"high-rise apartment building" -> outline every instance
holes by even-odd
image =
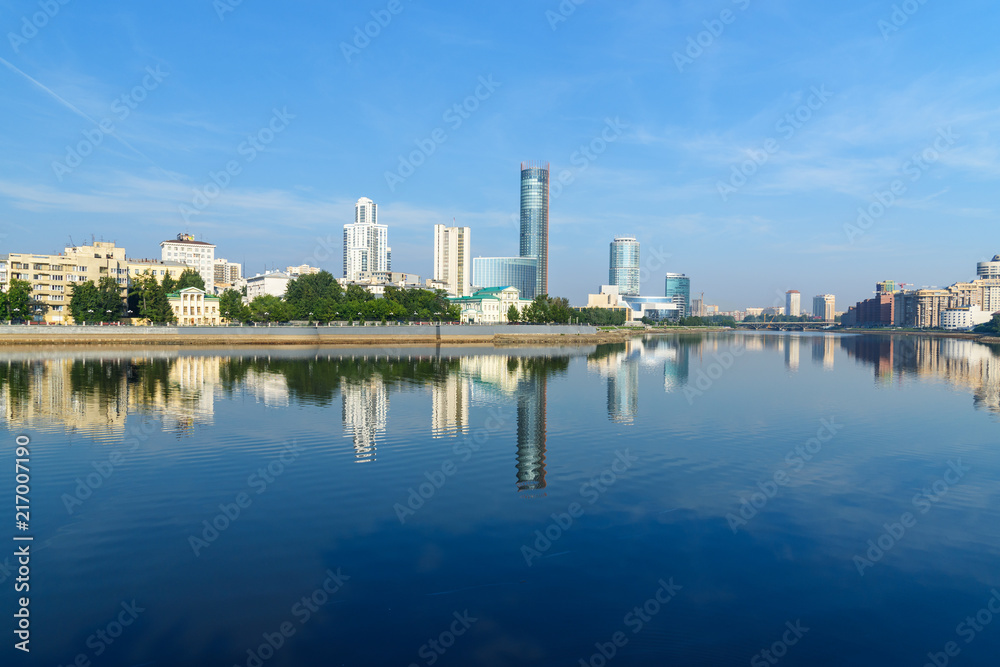
[[[349,280],[357,280],[360,273],[368,273],[390,270],[390,261],[391,251],[387,243],[387,226],[378,224],[377,206],[371,199],[363,197],[356,202],[354,223],[344,225],[343,272],[343,277]]]
[[[433,280],[445,283],[449,294],[456,297],[470,296],[472,280],[471,241],[471,229],[467,227],[449,227],[439,224],[434,226],[434,267]]]
[[[977,265],[977,277],[980,279],[995,279],[1000,278],[1000,255],[995,255],[991,261],[983,262],[979,262]]]
[[[617,286],[621,295],[626,296],[638,296],[640,289],[639,279],[640,269],[640,245],[635,237],[616,237],[610,245],[609,272],[609,284]]]
[[[165,262],[173,261],[184,264],[198,272],[204,280],[206,292],[210,294],[214,293],[215,274],[214,257],[216,245],[195,240],[193,235],[183,233],[177,235],[176,239],[161,242],[161,260]]]
[[[549,163],[523,162],[521,166],[520,223],[520,257],[535,258],[537,270],[534,295],[548,294],[548,249],[549,227]]]
[[[214,261],[214,281],[215,285],[218,290],[229,289],[242,278],[242,266],[238,263],[230,262],[223,258],[216,258]]]
[[[830,294],[816,295],[813,301],[813,316],[821,319],[825,321],[833,321],[835,318],[835,296]]]
[[[790,316],[797,317],[801,315],[801,293],[797,290],[789,290],[786,294],[786,300],[785,313]]]
[[[677,305],[680,310],[680,317],[685,317],[692,316],[690,293],[690,278],[684,274],[672,273],[667,273],[665,277],[665,296],[672,299],[673,303]]]

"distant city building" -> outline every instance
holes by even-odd
[[[801,293],[797,290],[789,290],[786,294],[786,300],[785,311],[789,316],[796,317],[800,316],[801,310]]]
[[[991,261],[983,262],[979,262],[977,265],[977,277],[980,279],[1000,279],[1000,255],[995,255]]]
[[[512,304],[520,312],[532,302],[521,299],[517,288],[507,286],[479,290],[469,297],[458,297],[449,299],[450,303],[459,307],[461,312],[461,321],[473,324],[499,324],[508,322],[508,313]]]
[[[704,307],[704,303],[703,299],[691,299],[691,305],[689,311],[689,316],[701,317],[705,315]]]
[[[630,320],[640,320],[646,317],[652,320],[658,321],[675,320],[679,318],[682,311],[672,299],[667,297],[629,296],[621,296],[621,302],[629,307],[632,311]]]
[[[617,286],[621,295],[635,296],[639,294],[640,288],[639,280],[640,270],[640,245],[635,237],[619,237],[614,239],[610,245],[609,274],[609,283]]]
[[[745,310],[746,315],[756,317],[762,315],[765,309],[758,307],[747,307]]]
[[[161,260],[179,262],[190,267],[200,274],[204,281],[206,291],[210,294],[214,294],[215,270],[214,256],[216,245],[195,240],[193,235],[181,233],[173,240],[167,240],[160,243],[161,251]]]
[[[245,279],[247,292],[244,300],[248,302],[259,296],[269,295],[279,297],[283,297],[286,291],[288,283],[292,281],[293,277],[284,272],[276,271],[267,271],[263,274],[259,274]]]
[[[323,270],[319,268],[311,266],[306,264],[307,265],[294,266],[290,266],[285,269],[285,272],[291,276],[296,277],[306,275],[311,275],[318,274]]]
[[[900,292],[890,295],[879,295],[893,298],[893,325],[911,328],[933,328],[941,326],[941,313],[951,306],[952,294],[946,289],[922,289],[913,291]]]
[[[230,262],[223,258],[216,258],[214,261],[214,282],[217,293],[230,288],[241,280],[242,276],[242,264]]]
[[[690,315],[691,302],[690,297],[690,278],[684,274],[672,273],[667,273],[665,277],[665,296],[671,299],[681,310],[681,316],[686,317]]]
[[[532,257],[478,257],[473,259],[473,284],[480,288],[511,287],[517,288],[522,299],[531,300],[541,293],[536,292],[538,283],[537,279],[538,267],[537,260]]]
[[[203,325],[215,326],[221,324],[221,319],[219,310],[220,298],[196,287],[190,287],[167,295],[167,300],[172,309],[178,325],[182,326]]]
[[[767,307],[762,310],[762,315],[770,317],[773,316],[781,316],[786,314],[786,309],[783,307],[771,306],[773,307]]]
[[[941,315],[941,327],[945,329],[954,330],[969,330],[980,324],[988,322],[992,319],[992,313],[986,313],[977,306],[968,306],[968,307],[948,309],[944,310]]]
[[[525,258],[534,258],[536,262],[535,285],[531,299],[536,295],[548,294],[548,253],[549,231],[549,163],[526,162],[521,164],[520,221],[520,257]]]
[[[354,223],[344,225],[343,269],[343,277],[349,280],[355,280],[359,273],[368,272],[389,271],[391,266],[391,250],[388,246],[388,229],[386,225],[378,224],[378,213],[377,206],[371,199],[363,197],[356,202]]]
[[[813,300],[813,316],[821,319],[825,321],[833,321],[835,318],[835,296],[830,294],[816,295]]]
[[[434,228],[434,266],[433,279],[447,285],[446,290],[453,296],[462,297],[471,295],[472,273],[471,248],[471,229],[467,227],[448,227],[438,223]]]

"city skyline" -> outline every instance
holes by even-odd
[[[806,294],[834,293],[845,305],[870,296],[872,281],[887,279],[930,287],[973,278],[967,267],[1000,251],[988,233],[998,210],[991,196],[1000,121],[993,77],[976,64],[994,60],[998,49],[988,28],[995,6],[977,3],[947,10],[928,4],[896,26],[891,3],[846,2],[834,8],[741,2],[719,36],[705,32],[720,10],[690,1],[660,8],[637,2],[574,5],[573,13],[527,3],[472,12],[454,2],[432,8],[409,4],[365,49],[352,44],[375,8],[336,9],[315,4],[299,15],[243,4],[221,13],[203,3],[164,8],[111,4],[106,17],[62,11],[29,39],[20,34],[38,5],[17,2],[9,16],[0,72],[6,93],[0,105],[8,126],[0,168],[0,199],[5,251],[52,253],[93,234],[150,257],[158,243],[180,229],[218,246],[220,254],[251,267],[311,264],[341,276],[339,230],[358,195],[380,202],[382,220],[393,227],[396,266],[428,277],[433,273],[426,237],[433,225],[454,219],[477,230],[473,255],[518,255],[509,233],[518,227],[514,168],[527,155],[551,161],[550,292],[580,302],[603,281],[606,229],[628,229],[649,249],[671,256],[670,269],[696,277],[698,291],[725,310],[768,304],[792,285]],[[928,242],[943,221],[977,239],[977,246]],[[296,36],[276,60],[268,45],[274,34]],[[437,38],[445,41],[416,60],[405,55]],[[365,89],[366,95],[344,105],[344,89]],[[413,75],[429,65],[441,71],[432,81]],[[253,85],[237,84],[245,71],[257,73]],[[178,49],[180,33],[197,48]],[[960,54],[941,45],[962,43]],[[897,179],[905,194],[891,194]]]

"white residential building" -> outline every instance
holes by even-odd
[[[214,256],[216,245],[194,240],[194,236],[182,233],[177,235],[177,239],[160,242],[162,262],[170,261],[179,262],[196,270],[203,278],[206,291],[210,294],[214,294],[215,272],[215,260]]]
[[[786,302],[785,311],[789,316],[796,317],[800,316],[801,312],[801,293],[797,290],[789,290],[786,294]]]
[[[378,224],[377,205],[370,199],[361,197],[355,205],[355,223],[344,225],[343,265],[344,269],[343,277],[349,280],[356,280],[359,273],[366,272],[371,273],[391,270],[391,250],[388,246],[387,237],[388,233],[387,226]]]
[[[984,311],[977,306],[970,306],[943,310],[941,314],[941,324],[942,328],[952,330],[966,330],[971,329],[976,326],[988,322],[992,319],[992,313]]]
[[[294,278],[286,273],[277,271],[269,271],[246,279],[246,284],[247,292],[244,301],[249,302],[258,296],[269,295],[281,298],[284,296],[287,286]]]
[[[508,322],[507,314],[511,305],[515,306],[519,312],[523,312],[524,308],[531,304],[531,300],[522,300],[518,289],[513,287],[499,287],[479,290],[471,296],[454,298],[449,300],[451,304],[459,306],[461,313],[461,321],[473,324],[502,324]]]
[[[467,227],[449,227],[439,224],[434,226],[434,271],[433,280],[447,284],[446,289],[451,296],[462,297],[471,295],[471,229]]]

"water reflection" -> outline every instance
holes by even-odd
[[[929,378],[940,379],[971,392],[977,409],[1000,412],[1000,347],[965,339],[910,336],[868,336],[841,337],[840,344],[850,357],[872,366],[876,382],[883,385],[902,384],[908,381]]]

